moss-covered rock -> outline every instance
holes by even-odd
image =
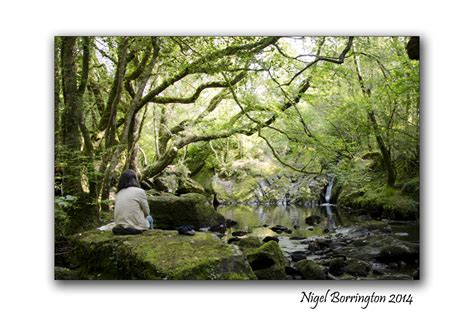
[[[147,231],[140,235],[117,236],[108,231],[89,231],[72,237],[72,242],[76,248],[75,255],[80,263],[80,279],[145,279],[149,280],[162,279],[199,280],[230,279],[255,279],[255,275],[245,258],[237,247],[225,243],[212,234],[198,232],[193,236],[178,235],[176,231],[167,231],[156,230]]]
[[[380,185],[376,186],[374,183],[372,186],[369,186],[362,189],[352,190],[348,188],[342,189],[338,201],[339,204],[355,208],[361,208],[366,210],[374,217],[380,217],[398,220],[414,220],[419,218],[419,204],[417,200],[398,189]]]
[[[181,177],[183,178],[179,178],[178,185],[178,187],[176,191],[177,194],[194,193],[205,194],[205,190],[203,186],[198,182],[193,180],[193,179],[186,177]]]
[[[247,258],[255,274],[259,280],[281,280],[286,279],[285,266],[285,260],[282,252],[278,245],[275,241],[269,241],[258,248],[251,251],[247,253]]]
[[[242,174],[234,178],[228,179],[222,179],[216,176],[213,180],[212,185],[213,190],[216,194],[218,201],[228,203],[238,203],[251,202],[256,200],[255,191],[258,185],[257,181],[253,176]]]
[[[368,275],[371,270],[371,266],[367,262],[359,260],[353,259],[352,259],[348,261],[346,267],[345,265],[344,271],[349,274],[355,276],[364,276],[362,277],[368,276]]]
[[[259,248],[263,243],[260,239],[260,238],[253,236],[249,236],[240,240],[239,240],[237,244],[240,249],[245,253],[246,253],[252,250],[252,249]]]
[[[345,267],[346,263],[343,257],[338,257],[330,260],[329,265],[329,271],[333,274],[337,276],[341,275],[344,272],[343,269]]]
[[[397,243],[393,243],[382,248],[380,252],[376,258],[380,261],[388,263],[389,262],[396,262],[403,261],[406,263],[413,263],[419,260],[419,246],[408,242],[401,242]]]
[[[303,277],[304,279],[311,280],[322,280],[326,279],[326,275],[323,268],[318,264],[311,260],[305,259],[296,263],[296,267],[297,269]]]
[[[148,201],[152,217],[154,218],[155,226],[160,229],[175,229],[181,225],[188,224],[195,226],[196,228],[207,227],[221,224],[225,224],[225,218],[214,209],[207,201],[205,196],[195,193],[188,193],[180,196],[168,195],[154,196],[148,195]]]

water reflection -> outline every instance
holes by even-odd
[[[229,231],[243,230],[251,233],[255,236],[272,236],[279,235],[270,229],[273,226],[282,225],[292,230],[291,234],[283,233],[282,235],[297,237],[309,237],[343,230],[352,227],[368,227],[364,224],[372,220],[355,215],[356,213],[344,208],[339,208],[335,205],[327,203],[318,206],[306,207],[291,205],[223,205],[219,206],[218,211],[226,218],[235,220],[238,224]],[[419,242],[419,222],[403,222],[387,221],[387,224],[393,232],[393,236],[402,240]],[[309,216],[313,217],[313,222],[309,221],[308,222],[315,225],[310,225],[305,221]]]
[[[303,207],[291,205],[282,206],[260,205],[229,205],[219,206],[218,210],[224,217],[235,220],[238,224],[236,228],[249,231],[255,228],[265,226],[271,227],[277,225],[282,225],[292,229],[304,229],[310,227],[304,220],[311,216],[319,217],[321,221],[314,225],[322,229],[326,228],[330,231],[334,231],[339,225],[347,224],[348,214],[341,215],[336,205],[326,204],[321,206],[309,207]]]

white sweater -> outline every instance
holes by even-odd
[[[145,218],[150,212],[145,191],[143,189],[135,187],[130,187],[121,190],[116,194],[115,198],[114,221],[116,225],[124,227],[132,227],[136,229],[147,229],[148,224]]]

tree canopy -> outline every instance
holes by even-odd
[[[379,176],[387,186],[394,187],[419,175],[419,62],[409,58],[406,49],[409,37],[120,37],[98,36],[94,37],[55,37],[55,161],[57,177],[61,179],[58,195],[76,197],[82,207],[70,211],[71,220],[78,225],[85,225],[81,218],[87,215],[87,225],[98,221],[100,213],[108,209],[111,191],[118,174],[125,169],[135,169],[144,181],[158,176],[170,165],[183,165],[190,174],[205,163],[217,173],[225,173],[231,166],[230,161],[256,159],[262,155],[270,157],[280,169],[297,174],[336,174],[344,181],[365,181],[368,175],[361,166],[369,159],[378,165]]]

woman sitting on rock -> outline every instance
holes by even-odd
[[[131,234],[139,234],[149,228],[153,228],[153,221],[150,212],[145,191],[140,188],[136,173],[132,170],[125,170],[120,177],[115,198],[114,220],[115,224],[114,228],[112,230],[114,234],[122,235]]]

